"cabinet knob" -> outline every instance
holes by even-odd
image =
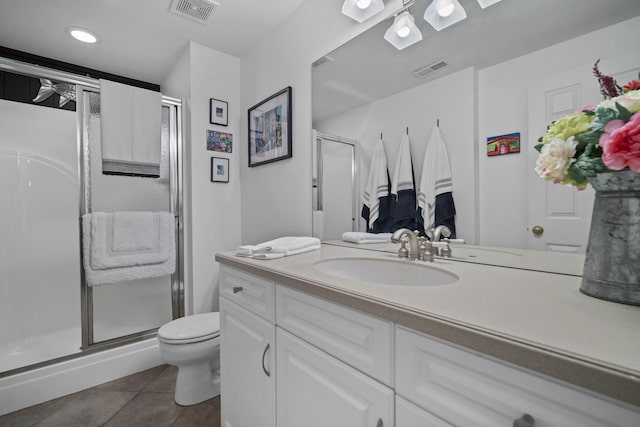
[[[536,226],[532,227],[532,233],[537,236],[541,236],[544,232],[544,228],[543,227],[539,225],[534,225]]]
[[[533,427],[535,426],[535,422],[534,418],[530,415],[525,413],[519,418],[513,421],[513,427]]]
[[[237,287],[233,287],[233,293],[235,294],[243,290],[243,287],[239,287],[239,286]]]

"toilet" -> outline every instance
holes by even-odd
[[[174,398],[176,403],[184,406],[193,405],[209,399],[220,394],[219,359],[220,322],[218,311],[187,316],[169,322],[160,327],[157,333],[161,358],[167,363],[178,368]]]

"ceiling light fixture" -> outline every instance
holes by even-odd
[[[427,8],[424,15],[424,19],[435,29],[439,31],[452,25],[466,18],[467,17],[466,12],[457,0],[434,0]]]
[[[385,33],[384,38],[386,40],[399,50],[402,50],[422,40],[422,35],[415,23],[414,17],[407,11],[405,11],[398,15],[397,15],[393,23]]]
[[[100,40],[99,36],[95,33],[86,29],[78,27],[67,27],[65,30],[70,36],[79,41],[90,44],[95,44]]]
[[[501,1],[502,0],[478,0],[479,5],[480,3],[481,8],[485,9],[486,8]]]
[[[345,0],[343,4],[342,13],[352,19],[360,23],[361,23],[375,15],[384,9],[384,4],[382,0]]]

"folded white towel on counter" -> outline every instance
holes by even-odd
[[[120,212],[112,213],[96,212],[82,216],[83,264],[88,285],[92,286],[144,278],[157,277],[172,274],[175,270],[176,259],[175,248],[175,225],[173,213],[165,212]]]
[[[271,259],[294,255],[314,250],[320,249],[321,245],[320,238],[302,236],[300,237],[288,236],[261,243],[256,245],[247,245],[239,246],[236,251],[236,255],[260,259]]]
[[[342,236],[342,241],[360,244],[377,243],[382,243],[389,242],[392,235],[391,233],[377,233],[355,232],[345,232]]]

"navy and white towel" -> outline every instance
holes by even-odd
[[[362,216],[367,222],[367,231],[373,231],[379,229],[379,227],[389,215],[389,177],[386,158],[382,136],[376,144],[373,151],[370,164],[369,173],[363,192],[363,201]]]
[[[452,194],[452,176],[450,163],[444,140],[438,126],[434,126],[426,149],[421,178],[418,190],[418,206],[421,210],[421,215],[425,231],[439,225],[447,225],[452,232],[452,237],[455,237],[455,207]]]
[[[391,227],[388,231],[392,231],[402,228],[416,229],[416,195],[414,181],[413,168],[410,150],[410,142],[408,134],[403,134],[399,147],[391,180],[391,215],[393,219]]]

